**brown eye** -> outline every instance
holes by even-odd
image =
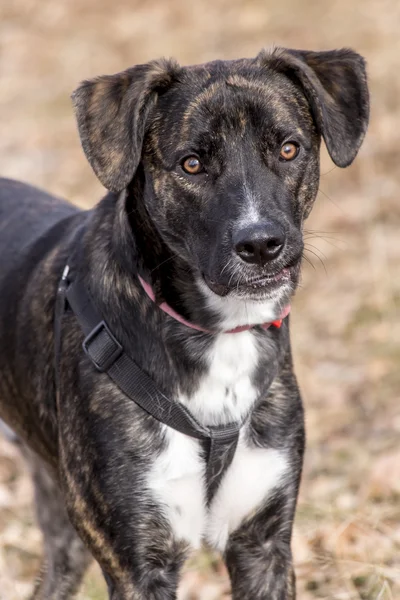
[[[194,156],[190,156],[183,161],[182,166],[183,170],[187,173],[193,175],[197,174],[203,171],[203,166],[202,164],[198,158]]]
[[[281,148],[280,153],[280,158],[281,160],[290,161],[294,159],[298,155],[299,151],[299,146],[293,142],[289,142],[284,144]]]

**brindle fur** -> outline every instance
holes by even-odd
[[[144,476],[166,443],[159,424],[119,391],[105,374],[96,373],[81,349],[82,335],[72,314],[65,316],[62,329],[61,393],[56,404],[53,325],[57,284],[71,249],[71,235],[85,221],[83,271],[92,294],[112,330],[129,354],[172,399],[178,390],[191,394],[205,370],[203,355],[213,343],[213,337],[189,329],[166,316],[147,297],[138,283],[137,272],[152,282],[158,301],[165,300],[186,318],[209,329],[218,328],[218,315],[208,308],[194,280],[200,270],[222,286],[235,285],[254,274],[254,266],[242,265],[239,276],[233,268],[225,268],[230,257],[230,234],[245,200],[243,186],[246,182],[258,211],[283,223],[288,244],[277,266],[292,265],[291,294],[297,285],[302,247],[302,225],[311,208],[318,189],[320,140],[322,135],[335,164],[346,166],[355,158],[368,124],[368,93],[363,59],[350,50],[315,53],[277,49],[254,58],[182,68],[172,61],[158,61],[83,83],[73,95],[83,148],[97,176],[110,191],[92,211],[84,212],[29,186],[3,179],[0,194],[0,384],[1,416],[17,434],[31,465],[47,564],[33,597],[37,600],[68,600],[78,588],[92,554],[101,565],[113,600],[174,600],[181,568],[188,551],[186,542],[175,538],[168,522],[143,485]],[[252,414],[247,444],[259,447],[285,449],[290,459],[290,472],[282,486],[230,536],[225,554],[235,600],[294,600],[295,588],[290,546],[291,532],[303,458],[304,434],[302,406],[292,366],[287,318],[281,329],[253,330],[264,350],[254,378],[260,398]],[[181,157],[197,150],[207,166],[207,175],[185,176],[178,165]],[[275,159],[286,136],[298,138],[303,150],[294,163],[282,164]]]

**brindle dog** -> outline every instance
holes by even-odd
[[[302,228],[318,191],[321,135],[335,164],[344,168],[354,160],[367,128],[369,105],[364,59],[349,49],[321,52],[276,49],[251,59],[220,61],[185,68],[164,59],[82,83],[73,96],[83,148],[97,176],[109,192],[92,211],[85,212],[27,185],[3,179],[0,194],[0,384],[1,416],[16,433],[33,472],[39,522],[44,534],[45,566],[33,597],[39,599],[67,600],[76,592],[92,555],[100,563],[113,600],[166,600],[176,598],[179,573],[190,548],[205,541],[222,551],[230,573],[233,600],[280,600],[296,598],[290,543],[304,448],[303,410],[292,366],[287,317],[281,327],[260,327],[278,318],[297,287],[303,247]],[[73,314],[67,313],[63,321],[60,393],[56,394],[53,330],[57,284],[77,239],[73,234],[83,225],[79,240],[83,250],[79,267],[97,307],[126,352],[169,398],[186,405],[199,421],[207,425],[244,421],[235,455],[210,502],[206,502],[205,457],[201,442],[159,423],[119,390],[106,373],[98,373],[82,350],[83,335]],[[153,288],[156,303],[149,298],[138,276]],[[175,309],[175,319],[159,307],[163,302]]]

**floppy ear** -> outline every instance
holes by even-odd
[[[369,115],[369,97],[365,61],[360,55],[350,49],[344,49],[321,52],[303,51],[277,48],[270,54],[263,52],[258,57],[264,65],[284,74],[301,86],[310,104],[314,119],[320,133],[323,137],[329,153],[334,163],[340,167],[346,167],[353,161],[361,145],[367,128]]]
[[[142,146],[148,116],[157,101],[157,94],[167,89],[177,77],[180,68],[174,61],[160,60],[136,66],[118,74],[100,77],[82,83],[72,95],[82,146],[88,160],[102,184],[111,191],[118,192],[125,188],[133,178],[141,158]]]

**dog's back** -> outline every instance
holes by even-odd
[[[50,339],[43,339],[43,331],[32,313],[36,305],[36,315],[43,326],[45,321],[51,321],[55,291],[58,275],[56,261],[45,274],[47,257],[69,232],[80,212],[76,207],[31,186],[8,179],[0,179],[0,385],[0,403],[2,407],[0,414],[13,428],[20,420],[29,429],[45,415],[37,409],[36,403],[30,403],[24,394],[32,394],[35,399],[38,390],[25,385],[31,370],[38,368],[37,361],[41,361],[40,370],[52,366],[52,344]],[[44,390],[40,400],[50,404],[53,392],[52,388]],[[35,447],[42,452],[44,446],[49,447],[49,440],[41,439]],[[35,350],[39,342],[44,351],[41,360]],[[23,346],[18,342],[22,333],[24,339]],[[17,425],[14,431],[22,433]],[[49,302],[42,301],[46,296]],[[37,431],[43,431],[39,425]]]
[[[77,212],[77,208],[70,204],[29,185],[8,179],[0,178],[0,259],[1,263],[0,274],[0,284],[8,272],[18,267],[22,257],[27,255],[29,248],[57,222]]]

